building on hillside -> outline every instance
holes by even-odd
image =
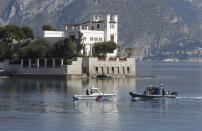
[[[117,15],[111,16],[110,15],[104,16],[95,16],[95,15],[88,21],[83,23],[77,24],[66,24],[64,25],[65,27],[64,31],[44,31],[44,37],[48,38],[53,37],[61,37],[74,39],[79,37],[79,32],[83,34],[82,38],[82,42],[84,46],[83,50],[80,52],[84,55],[92,55],[93,51],[93,44],[96,42],[111,41],[116,43],[117,45],[118,43],[118,17]],[[106,55],[109,57],[115,57],[117,54],[117,50],[114,50],[114,52]]]
[[[21,59],[21,64],[9,64],[8,61],[4,63],[0,63],[0,68],[3,69],[5,74],[12,75],[19,75],[44,76],[66,76],[71,77],[77,76],[86,77],[86,76],[95,78],[104,76],[116,78],[121,77],[134,77],[136,74],[136,58],[113,58],[118,54],[116,49],[113,53],[107,54],[108,58],[86,57],[79,57],[75,60],[68,66],[65,58],[49,58]],[[78,38],[80,33],[84,34],[82,37],[82,41],[84,48],[81,53],[84,55],[91,55],[93,52],[93,44],[97,42],[110,41],[118,43],[118,16],[116,15],[112,16],[108,15],[106,16],[93,16],[91,20],[80,24],[65,24],[65,28],[64,31],[44,31],[44,37],[53,39],[56,38],[69,38],[73,39]]]

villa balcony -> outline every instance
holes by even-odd
[[[127,58],[115,58],[111,57],[109,58],[98,58],[98,61],[104,61],[117,62],[126,62],[127,60]]]

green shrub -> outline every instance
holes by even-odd
[[[78,59],[75,57],[69,59],[67,59],[66,62],[67,65],[71,65],[72,63],[72,61],[76,61]]]

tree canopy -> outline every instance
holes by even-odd
[[[129,47],[124,49],[126,50],[125,51],[127,55],[127,57],[131,57],[134,53],[134,49]]]
[[[54,57],[63,58],[71,58],[75,55],[76,51],[76,43],[69,39],[64,39],[57,41],[54,45],[54,49],[53,51]]]
[[[19,64],[21,58],[25,59],[32,58],[65,58],[67,62],[67,60],[73,60],[73,58],[80,55],[81,54],[79,54],[83,46],[82,43],[82,33],[79,33],[79,38],[75,39],[63,39],[59,40],[54,43],[50,43],[47,39],[41,38],[35,39],[34,41],[34,33],[31,28],[26,26],[24,27],[19,26],[15,25],[8,25],[4,27],[0,27],[0,61],[7,59],[9,59],[11,63],[15,64]],[[56,30],[50,26],[46,25],[43,25],[44,29],[47,29]]]
[[[51,43],[47,40],[42,38],[39,38],[37,39],[28,45],[23,47],[23,48],[20,49],[20,58],[42,58],[50,56],[51,50],[52,52],[52,47]]]
[[[0,40],[6,42],[4,43],[10,44],[19,43],[19,41],[24,40],[30,39],[34,39],[34,33],[32,29],[28,27],[21,27],[17,25],[7,25],[4,27],[0,27]]]
[[[42,28],[44,30],[53,31],[57,30],[56,29],[49,25],[43,25]]]
[[[106,56],[107,53],[113,53],[113,52],[117,47],[116,43],[110,41],[108,42],[98,42],[93,45],[94,50],[93,54],[97,56],[99,55]]]
[[[81,51],[83,47],[82,38],[83,34],[80,32],[78,32],[78,39],[73,40],[76,42],[76,52],[77,56],[79,56]]]
[[[24,35],[24,39],[32,39],[33,41],[34,37],[34,32],[33,31],[30,27],[24,26],[26,27],[22,27]]]
[[[4,47],[3,43],[0,42],[0,62],[2,59],[3,61],[6,53],[5,45]]]

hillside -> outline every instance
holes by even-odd
[[[175,11],[177,15],[182,17],[183,21],[187,24],[189,28],[195,35],[198,38],[202,41],[202,0],[158,0],[164,3]]]
[[[176,50],[172,47],[182,47],[178,45],[182,45],[189,44],[191,40],[191,42],[196,42],[198,37],[195,35],[187,21],[176,11],[169,6],[171,5],[163,0],[96,0],[14,0],[0,0],[0,25],[11,24],[27,25],[33,28],[36,34],[42,35],[42,31],[41,28],[43,24],[49,24],[53,26],[59,30],[62,30],[65,23],[79,23],[88,20],[90,16],[96,14],[98,15],[115,14],[119,15],[119,43],[124,47],[131,47],[135,48],[136,52],[136,56],[141,58],[145,57],[146,59],[159,60],[159,58],[155,58],[161,56],[161,53],[170,52],[176,55],[178,54],[175,54]],[[168,51],[164,50],[169,47]],[[196,50],[194,46],[192,50]],[[190,48],[187,45],[186,48]],[[179,50],[185,50],[183,48]],[[169,55],[164,58],[171,56]]]

